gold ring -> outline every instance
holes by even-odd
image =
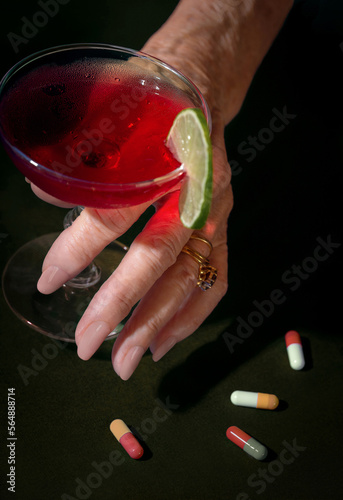
[[[213,248],[213,246],[210,241],[203,237],[196,235],[192,234],[190,237],[190,239],[193,239],[201,241],[208,245],[210,249],[210,253],[212,252]]]
[[[199,265],[199,269],[197,285],[201,290],[205,291],[211,288],[214,284],[217,278],[218,273],[216,268],[210,265],[209,260],[198,252],[192,248],[187,245],[185,245],[181,251],[192,257]],[[199,239],[197,237],[193,239]],[[201,238],[202,242],[204,240]]]

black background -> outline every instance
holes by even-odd
[[[36,499],[60,499],[64,493],[76,498],[77,477],[85,482],[95,470],[92,463],[107,461],[111,450],[118,450],[126,460],[85,497],[93,499],[152,499],[213,500],[236,499],[324,500],[341,498],[342,485],[340,431],[342,416],[342,247],[338,248],[312,272],[304,270],[320,240],[342,243],[343,59],[343,13],[340,1],[298,1],[258,71],[239,115],[226,128],[227,155],[233,166],[234,208],[229,221],[229,292],[202,328],[155,365],[147,353],[130,382],[119,381],[110,364],[110,342],[90,362],[80,362],[73,347],[64,348],[40,370],[35,353],[42,353],[51,342],[18,321],[1,297],[1,436],[6,439],[6,388],[15,386],[17,402],[16,494],[8,493],[5,482],[8,471],[6,444],[1,444],[1,498]],[[15,53],[7,34],[21,35],[24,17],[31,19],[41,8],[38,2],[22,1],[7,3],[1,17],[1,75],[24,56],[46,47],[73,42],[104,42],[139,49],[175,8],[177,1],[108,1],[86,2],[71,0]],[[1,149],[1,195],[0,248],[2,268],[16,249],[36,236],[60,229],[65,210],[47,205],[35,198],[19,173]],[[113,418],[122,418],[145,437],[146,460],[135,462],[126,457],[107,429]],[[229,443],[224,434],[228,425],[237,425],[270,447],[269,462],[259,464]],[[229,394],[237,389],[276,393],[282,401],[278,412],[266,412],[231,406]],[[307,363],[304,372],[293,372],[288,365],[282,337],[290,329],[298,329],[303,339]],[[244,153],[249,137],[262,137],[277,109],[295,116],[264,148],[250,155]],[[257,327],[255,312],[277,289],[285,299]],[[294,441],[307,450],[301,451],[292,464],[272,469],[285,445]],[[262,468],[270,471],[263,493],[247,481]],[[175,404],[163,422],[156,422],[149,430],[147,422],[160,414],[161,401]],[[241,323],[250,324],[248,339],[233,346],[227,340],[236,338]],[[24,382],[18,370],[20,364],[37,371]],[[295,266],[300,266],[301,277],[291,282],[284,277],[295,277]],[[122,238],[130,242],[131,232]]]

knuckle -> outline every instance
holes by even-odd
[[[193,261],[193,259],[186,255],[184,259],[179,271],[176,282],[176,286],[181,292],[185,290],[185,288],[191,288],[195,286],[197,281],[199,268],[198,264]],[[190,258],[186,260],[187,256]]]
[[[215,191],[226,191],[228,190],[231,183],[231,170],[228,163],[224,164],[226,165],[221,166],[215,170],[213,178],[213,187]]]
[[[199,265],[193,259],[193,258],[186,254],[182,254],[181,266],[179,268],[177,277],[176,282],[177,286],[180,290],[184,290],[186,288],[192,288],[196,285],[198,277],[199,271]]]
[[[179,252],[179,246],[178,241],[171,236],[166,235],[162,236],[157,234],[152,237],[151,242],[152,246],[152,250],[156,255],[156,257],[163,258],[171,264],[175,263]]]
[[[149,235],[149,240],[147,243],[140,241],[135,241],[131,246],[132,250],[134,246],[140,259],[144,264],[155,276],[159,276],[168,268],[175,263],[179,252],[179,247],[175,240],[174,242],[171,237],[156,234],[154,235]]]
[[[88,246],[84,244],[84,240],[81,233],[77,232],[78,233],[71,233],[66,236],[63,243],[64,253],[68,258],[77,262],[80,269],[88,263],[92,259],[92,255]]]
[[[157,279],[163,272],[165,268],[163,264],[162,260],[153,250],[146,248],[141,250],[138,257],[141,262],[144,262],[144,266],[146,270],[146,274]]]
[[[97,210],[97,214],[98,218],[101,223],[103,229],[108,230],[112,232],[121,232],[126,230],[128,226],[132,223],[132,216],[129,211],[125,209],[109,211]]]
[[[101,314],[105,310],[111,310],[115,303],[115,314],[120,313],[124,318],[131,310],[136,301],[136,299],[132,292],[132,287],[125,282],[117,278],[116,280],[109,279],[97,293],[96,295],[97,301],[97,313]]]
[[[126,316],[131,310],[133,306],[133,303],[129,296],[120,294],[118,294],[115,299],[116,299],[116,310],[121,312],[123,316]]]
[[[85,209],[81,216],[85,213],[86,218],[83,226],[85,233],[90,233],[93,239],[97,235],[99,238],[108,240],[114,236],[124,233],[128,228],[134,222],[135,218],[131,210],[125,208],[121,209],[104,210],[100,209]]]
[[[147,319],[145,325],[149,331],[155,335],[156,334],[159,332],[162,326],[162,323],[161,318],[159,314],[155,314]]]

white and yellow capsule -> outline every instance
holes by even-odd
[[[244,391],[234,391],[231,395],[230,399],[233,404],[237,406],[243,406],[253,408],[261,409],[274,410],[279,405],[279,401],[278,397],[272,394],[261,393]]]

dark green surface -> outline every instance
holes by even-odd
[[[229,237],[230,249],[229,292],[215,312],[195,334],[174,349],[156,365],[147,353],[130,381],[119,381],[110,364],[111,341],[105,344],[87,364],[77,358],[74,346],[59,346],[21,323],[0,298],[1,324],[1,499],[40,500],[76,497],[77,478],[95,485],[82,497],[98,500],[175,500],[229,500],[233,499],[298,500],[340,500],[343,486],[341,433],[342,415],[342,300],[341,247],[335,250],[316,269],[295,281],[295,265],[303,272],[318,245],[318,238],[342,244],[341,220],[343,129],[342,111],[343,53],[339,45],[343,41],[342,14],[331,2],[300,2],[259,70],[240,114],[226,130],[228,155],[236,172],[233,178],[236,205],[230,218]],[[45,47],[73,41],[99,41],[139,48],[167,17],[177,2],[84,2],[73,0],[15,55],[5,35],[11,31],[20,33],[21,16],[31,16],[39,9],[36,2],[14,2],[1,20],[2,73],[23,56]],[[65,211],[45,204],[34,197],[23,178],[1,151],[1,267],[18,247],[35,237],[59,230]],[[16,387],[16,494],[8,493],[5,482],[8,471],[6,443],[6,388]],[[295,117],[250,163],[240,144],[269,126],[275,108],[281,112],[284,108]],[[145,459],[137,462],[127,457],[108,429],[113,418],[121,418],[140,433],[145,449]],[[281,401],[279,410],[271,412],[234,407],[228,397],[236,389],[276,393]],[[269,447],[269,459],[261,465],[225,439],[225,430],[235,424]],[[282,335],[294,327],[302,334],[307,362],[305,371],[295,372],[289,367]],[[237,339],[239,322],[256,320],[252,313],[273,294],[281,303],[234,347],[228,342]],[[96,465],[107,461],[115,449],[116,465],[106,471],[108,477],[96,482]],[[291,454],[282,451],[295,441],[301,449],[292,463],[281,465],[280,458],[291,462]],[[19,371],[34,370],[25,380]],[[268,474],[259,484],[256,474]]]

